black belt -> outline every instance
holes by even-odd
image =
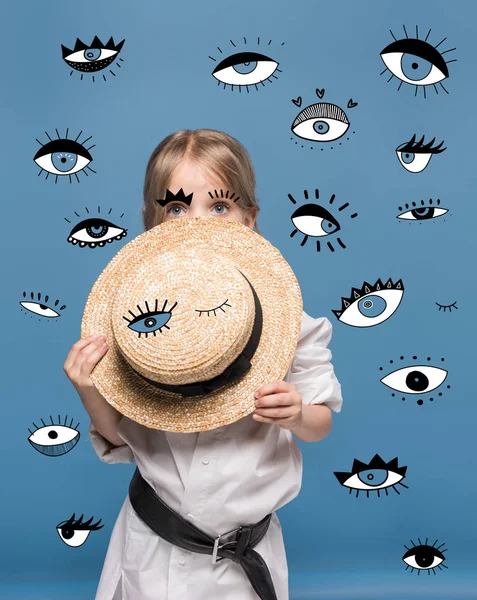
[[[243,526],[213,538],[182,517],[161,500],[154,490],[142,477],[137,466],[129,486],[129,498],[136,513],[157,535],[171,543],[184,549],[203,554],[212,554],[212,562],[214,563],[227,557],[242,566],[252,586],[261,600],[277,600],[276,594],[269,570],[261,555],[252,548],[259,543],[267,531],[272,516],[272,512],[254,525]],[[237,533],[234,539],[220,544],[220,539],[232,533]]]

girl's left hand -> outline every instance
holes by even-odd
[[[296,391],[295,386],[284,381],[274,381],[259,388],[255,393],[255,402],[257,409],[253,414],[253,418],[258,421],[278,424],[285,429],[290,429],[300,426],[302,421],[302,400],[300,394]]]

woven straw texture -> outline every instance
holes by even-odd
[[[107,401],[121,413],[134,421],[151,428],[184,433],[210,430],[233,422],[255,411],[254,393],[261,385],[284,378],[294,354],[301,326],[303,304],[299,284],[290,266],[274,246],[247,226],[226,219],[195,217],[167,221],[138,236],[122,248],[105,267],[91,289],[85,307],[81,327],[81,337],[96,334],[106,334],[109,349],[91,373],[92,381]],[[182,384],[210,379],[223,371],[243,350],[252,329],[255,314],[252,290],[241,272],[250,281],[259,297],[263,313],[263,326],[259,344],[251,361],[252,367],[241,379],[207,395],[190,397],[162,390],[143,380],[135,370],[152,380],[167,384]],[[161,328],[146,334],[144,325],[135,330],[134,319],[155,311],[171,311],[168,319],[163,315]]]

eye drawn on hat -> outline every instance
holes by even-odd
[[[215,308],[211,309],[202,310],[194,309],[196,310],[194,311],[199,313],[199,318],[202,314],[203,313],[207,313],[207,316],[210,316],[210,313],[214,312],[214,316],[217,316],[215,311],[221,310],[225,313],[226,312],[223,307],[226,306],[231,307],[230,303],[229,305],[228,303],[228,299],[226,299],[221,305]]]
[[[122,58],[118,56],[126,40],[124,39],[116,45],[112,36],[105,45],[96,35],[89,46],[77,38],[74,48],[70,49],[61,44],[62,52],[62,58],[67,65],[73,69],[70,72],[70,77],[76,71],[80,72],[80,79],[83,80],[84,73],[91,74],[92,80],[95,83],[95,74],[105,69],[118,59],[116,66],[121,69],[121,62],[124,62]],[[112,69],[108,69],[111,76],[117,76]],[[106,75],[102,73],[102,79],[106,81]]]
[[[414,134],[410,140],[402,144],[396,148],[396,154],[402,166],[408,171],[412,173],[417,173],[421,172],[426,168],[434,154],[440,154],[448,148],[442,148],[444,141],[433,147],[433,144],[436,138],[435,137],[428,143],[424,145],[424,136],[416,143],[416,134]]]
[[[334,216],[329,211],[319,204],[310,203],[301,206],[292,214],[291,219],[295,228],[290,235],[291,238],[299,231],[304,234],[304,238],[300,245],[304,247],[309,237],[325,237],[337,233],[341,228],[340,224]],[[344,210],[350,205],[347,202],[337,208],[338,213]],[[342,248],[346,248],[346,246],[339,236],[335,239]],[[321,251],[321,242],[317,239],[316,244],[317,253]],[[335,251],[334,247],[329,240],[327,245],[331,252]],[[297,203],[291,194],[287,196],[293,204]],[[319,200],[319,190],[315,188],[315,199]],[[335,199],[335,194],[333,194],[328,203],[332,205]],[[307,201],[309,197],[308,191],[304,189],[304,196]],[[352,213],[349,218],[354,219],[359,213]]]
[[[139,338],[143,333],[147,339],[149,333],[153,333],[155,337],[157,329],[161,334],[163,326],[170,330],[170,328],[167,324],[172,315],[172,311],[178,303],[176,302],[170,309],[166,310],[166,307],[168,300],[166,299],[161,310],[158,310],[158,299],[155,300],[155,310],[150,309],[147,301],[145,301],[146,311],[145,313],[138,304],[137,306],[140,313],[140,315],[135,315],[130,309],[129,312],[133,318],[132,320],[125,316],[122,317],[129,323],[128,327],[139,334]]]
[[[375,284],[370,284],[366,281],[361,288],[351,288],[350,298],[341,297],[342,305],[341,310],[331,310],[339,321],[351,326],[364,328],[375,326],[389,319],[395,312],[401,303],[404,291],[404,286],[401,278],[394,284],[390,278],[384,285],[379,278]]]
[[[449,78],[448,63],[456,62],[456,58],[446,61],[443,55],[455,50],[457,48],[451,48],[442,52],[436,49],[448,38],[442,39],[435,47],[427,41],[432,30],[430,28],[424,40],[419,39],[419,33],[417,24],[415,38],[409,37],[405,26],[403,25],[404,32],[406,37],[398,40],[390,29],[394,41],[387,46],[381,51],[380,55],[386,67],[380,74],[381,76],[388,71],[392,74],[388,79],[388,83],[395,77],[400,80],[398,92],[404,83],[415,87],[415,96],[417,96],[420,88],[422,88],[424,98],[426,98],[426,88],[432,86],[438,95],[437,83],[447,94],[449,93],[442,83],[443,79]]]
[[[396,391],[407,395],[420,396],[416,403],[421,406],[423,402],[422,396],[429,396],[431,392],[439,389],[448,376],[448,371],[438,367],[427,365],[417,363],[417,364],[404,367],[391,372],[380,380],[386,386]],[[428,399],[432,402],[435,396],[442,397],[443,391],[432,394]],[[418,356],[412,356],[413,361],[418,360]],[[427,357],[427,362],[430,363],[432,357]],[[404,361],[404,356],[400,356],[400,361]],[[406,401],[406,396],[402,396],[402,400]],[[383,366],[378,369],[383,372]],[[394,364],[393,359],[388,362]],[[441,358],[441,363],[446,359]],[[393,391],[392,396],[397,396]],[[447,385],[447,389],[450,389],[450,385]]]
[[[335,476],[343,487],[348,487],[350,495],[355,489],[357,498],[361,492],[366,492],[366,497],[370,498],[370,492],[376,492],[379,498],[383,489],[388,497],[388,488],[392,488],[398,495],[400,493],[396,486],[398,485],[408,489],[408,486],[401,482],[406,477],[407,466],[398,467],[398,459],[397,457],[386,463],[377,453],[368,464],[362,462],[357,459],[354,459],[351,472],[334,472]]]
[[[338,105],[326,102],[320,102],[310,105],[303,109],[296,117],[291,126],[292,133],[299,138],[313,142],[326,143],[334,142],[344,136],[348,131],[350,126],[350,122],[346,113]],[[302,101],[301,95],[296,99],[291,100],[296,106],[301,107]],[[347,106],[350,109],[355,107],[359,104],[350,99]],[[325,90],[316,89],[316,93],[320,99],[324,96]],[[335,146],[335,144],[329,146],[332,150]],[[314,150],[314,145],[309,147]],[[295,140],[296,145],[300,142]],[[324,148],[322,145],[321,149],[323,152]],[[346,140],[351,139],[346,136]],[[341,145],[342,141],[337,144]],[[305,147],[304,143],[301,147]]]
[[[442,309],[444,313],[445,313],[448,309],[450,313],[454,307],[457,311],[458,309],[457,304],[456,306],[457,301],[456,301],[449,305],[442,305],[437,302],[434,303],[439,307],[439,313]]]
[[[407,551],[403,556],[402,559],[406,564],[406,572],[411,566],[411,573],[413,573],[416,569],[419,576],[421,571],[428,571],[429,576],[431,569],[434,574],[436,574],[435,569],[443,570],[443,568],[449,569],[443,562],[447,559],[446,558],[443,553],[447,551],[447,549],[439,550],[446,544],[443,543],[436,547],[438,542],[437,538],[431,547],[428,543],[428,537],[423,545],[419,537],[418,539],[419,545],[417,547],[411,539],[412,549],[404,545]]]
[[[427,204],[421,199],[421,205],[415,202],[397,207],[399,211],[406,210],[395,217],[401,221],[406,220],[410,223],[413,221],[418,221],[422,224],[423,221],[427,221],[438,218],[449,212],[449,210],[440,207],[440,198],[435,203],[431,198]]]
[[[83,514],[79,519],[75,521],[75,512],[69,520],[59,523],[56,528],[61,540],[67,545],[71,547],[78,547],[84,544],[91,531],[96,531],[104,527],[104,525],[99,526],[101,519],[95,523],[91,524],[93,517],[83,523],[82,524]]]
[[[278,67],[280,64],[268,56],[251,50],[254,43],[249,41],[244,36],[243,41],[243,51],[231,54],[225,58],[220,57],[216,58],[209,55],[209,58],[218,64],[212,72],[212,76],[217,80],[219,87],[222,83],[225,90],[228,85],[234,92],[234,87],[241,92],[243,87],[250,93],[249,87],[254,87],[257,91],[260,83],[264,88],[266,82],[273,83],[273,79],[278,79],[275,73],[282,72]],[[216,47],[220,55],[225,55],[220,47]],[[236,49],[237,45],[230,39],[232,46]],[[257,47],[260,46],[260,38],[257,38]],[[273,40],[269,40],[266,46],[270,46]]]
[[[45,134],[50,141],[43,145],[37,138],[36,141],[42,146],[34,156],[35,163],[41,168],[39,175],[46,171],[45,181],[51,174],[55,175],[55,183],[57,183],[59,177],[68,177],[71,184],[73,174],[79,184],[80,181],[77,173],[81,172],[88,176],[88,172],[97,173],[89,165],[93,158],[89,152],[95,145],[90,146],[87,148],[83,145],[90,140],[92,136],[88,137],[80,143],[78,140],[83,132],[81,130],[76,139],[68,139],[68,128],[64,138],[61,137],[57,129],[55,129],[58,138],[53,141],[46,131]]]
[[[27,439],[33,448],[43,455],[51,457],[61,456],[72,450],[76,445],[80,438],[80,433],[77,429],[79,423],[72,429],[73,418],[67,426],[67,417],[65,417],[63,425],[58,414],[58,424],[54,423],[50,414],[51,425],[46,425],[42,418],[40,419],[44,426],[39,427],[34,423],[33,424],[37,429],[33,432],[28,428],[31,434]]]
[[[20,301],[19,304],[30,313],[35,314],[43,318],[51,319],[55,319],[61,316],[61,313],[56,311],[48,305],[49,299],[47,294],[42,302],[40,302],[41,298],[41,293],[37,293],[37,298],[38,302]],[[66,307],[66,305],[62,305],[58,310],[63,311]],[[54,304],[55,308],[59,305],[59,300],[56,300]],[[30,294],[31,299],[34,300],[34,295],[32,291]],[[23,297],[27,299],[27,294],[24,290]]]
[[[79,222],[72,228],[68,236],[67,241],[73,245],[77,245],[81,248],[88,247],[92,248],[99,247],[104,247],[107,243],[111,243],[115,240],[120,240],[127,235],[127,229],[121,228],[107,220],[97,217],[90,217]],[[99,215],[101,210],[99,205],[97,209]],[[72,222],[64,216],[65,221]],[[86,212],[89,214],[89,209],[85,207]],[[75,216],[80,216],[75,210]],[[122,213],[119,218],[123,217],[124,213]],[[112,209],[110,208],[108,214],[110,214]]]

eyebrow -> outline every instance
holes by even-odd
[[[169,202],[179,201],[184,203],[190,206],[193,197],[193,193],[192,193],[185,197],[182,187],[177,193],[178,194],[173,194],[168,188],[166,191],[166,199],[157,199],[157,202],[164,208]]]

